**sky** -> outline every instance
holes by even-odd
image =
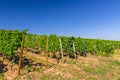
[[[41,34],[39,35],[45,34],[49,35],[50,34],[56,34],[60,36],[73,36],[77,37],[79,36],[83,38],[90,38],[101,39],[116,40],[120,40],[120,0],[0,0],[0,29],[7,29],[14,30],[16,29],[21,30],[28,29],[28,33]]]

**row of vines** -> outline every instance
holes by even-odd
[[[49,53],[51,53],[60,52],[61,48],[60,47],[60,39],[61,41],[62,48],[64,55],[71,54],[73,54],[75,52],[84,53],[85,50],[87,52],[85,53],[90,53],[95,55],[99,55],[106,56],[113,52],[115,49],[120,48],[120,42],[118,41],[105,40],[93,39],[87,39],[78,37],[76,38],[72,36],[71,37],[61,36],[57,36],[56,34],[52,34],[48,36],[48,49]],[[46,39],[47,35],[39,35],[27,34],[25,37],[25,47],[32,47],[30,48],[40,47],[41,49],[41,51],[45,51]],[[75,49],[74,51],[73,46],[74,45]],[[73,43],[74,41],[74,44]]]
[[[85,50],[88,54],[89,53],[97,55],[102,55],[104,56],[109,54],[113,52],[115,49],[120,48],[120,42],[118,41],[103,40],[95,39],[86,39],[78,37],[76,38],[72,36],[71,37],[61,36],[57,36],[56,34],[52,34],[48,36],[48,52],[51,53],[60,52],[61,48],[60,46],[60,42],[61,40],[62,49],[64,54],[73,54],[75,52],[84,53]],[[20,47],[22,39],[23,32],[21,32],[17,30],[12,31],[10,30],[0,30],[0,53],[4,53],[9,56],[12,56],[13,55],[15,50],[16,50]],[[41,47],[40,48],[41,51],[45,51],[46,47],[46,39],[47,35],[38,35],[30,34],[26,34],[25,37],[25,41],[24,46],[27,47],[33,48],[37,47]],[[75,51],[73,48],[73,41],[74,43]]]
[[[13,55],[15,50],[16,50],[20,47],[22,39],[22,32],[21,32],[17,30],[12,31],[10,30],[0,30],[0,53],[4,53],[5,55],[12,56]]]
[[[18,30],[13,30],[15,31],[11,30],[0,30],[0,55],[2,55],[2,60],[0,62],[0,67],[1,65],[0,72],[1,73],[5,72],[4,71],[4,60],[6,56],[8,60],[9,59],[11,62],[12,60],[11,71],[12,69],[13,64],[15,57],[16,53],[18,53],[17,51],[19,47],[20,48],[21,47],[21,51],[23,46],[22,47],[21,46],[22,42],[23,42],[22,39],[26,33],[26,30],[25,30],[21,32]],[[18,72],[18,76],[20,73],[21,63],[22,59],[21,61],[22,56],[21,54],[23,54],[21,53],[16,55],[20,55],[21,55],[21,56],[19,56],[19,65],[18,68],[19,66]]]

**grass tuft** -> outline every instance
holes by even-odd
[[[120,61],[116,60],[115,60],[112,62],[116,65],[120,65]]]

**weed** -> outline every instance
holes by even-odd
[[[112,62],[116,65],[120,65],[120,61],[116,60],[115,60]]]
[[[0,80],[4,80],[4,75],[0,73]]]
[[[106,69],[101,67],[97,67],[93,68],[90,66],[82,66],[82,69],[86,72],[92,73],[95,74],[105,75],[106,73]]]
[[[66,61],[66,63],[71,64],[76,64],[76,60],[70,59]]]
[[[102,68],[98,68],[94,69],[94,71],[96,74],[105,75],[106,73],[106,69]]]

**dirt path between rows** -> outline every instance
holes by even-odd
[[[46,57],[43,57],[42,55],[42,57],[38,54],[33,53],[29,52],[24,52],[25,56],[28,56],[26,55],[31,56],[32,56],[32,57],[46,61]],[[57,64],[57,61],[54,59],[52,59],[48,57],[48,62],[53,64]]]

